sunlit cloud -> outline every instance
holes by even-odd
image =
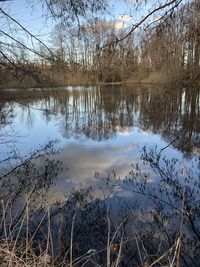
[[[119,21],[115,23],[115,28],[117,29],[121,29],[125,28],[125,23],[123,21]]]
[[[124,22],[126,22],[132,20],[132,16],[128,15],[123,15],[119,16],[118,20]]]
[[[121,136],[130,136],[131,134],[131,132],[125,131],[120,131],[118,134]]]
[[[120,17],[119,15],[117,22],[115,24],[115,28],[118,29],[123,29],[127,27],[128,25],[126,24],[132,20],[132,16],[128,15],[121,15]]]

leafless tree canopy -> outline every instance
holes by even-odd
[[[153,73],[167,72],[167,78],[194,78],[199,76],[199,5],[198,1],[169,0],[163,1],[135,1],[129,14],[124,14],[124,18],[129,18],[129,23],[126,19],[119,21],[102,18],[102,13],[112,15],[109,6],[109,2],[105,0],[97,1],[93,0],[85,1],[42,0],[43,12],[47,20],[53,20],[55,25],[49,36],[50,42],[44,41],[10,14],[2,4],[0,8],[0,18],[2,25],[0,32],[0,65],[3,79],[0,83],[9,85],[10,80],[15,80],[22,84],[27,77],[31,77],[32,83],[36,85],[64,84],[72,82],[81,81],[87,83],[118,81],[146,78]]]

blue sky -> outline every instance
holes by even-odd
[[[29,5],[27,0],[13,0],[3,3],[0,4],[0,5],[4,10],[9,11],[9,15],[10,14],[19,21],[24,26],[28,29],[30,29],[34,34],[45,35],[48,33],[53,25],[49,19],[47,22],[43,15],[43,13],[42,6],[40,1],[35,2],[34,6],[32,8],[30,3]],[[126,1],[126,3],[122,0],[111,0],[109,3],[109,7],[108,12],[110,12],[103,15],[103,16],[108,19],[115,19],[115,20],[121,15],[128,14],[133,4],[131,1]],[[29,3],[31,2],[30,0]]]
[[[16,19],[26,28],[33,34],[37,36],[41,40],[48,43],[51,39],[50,35],[53,28],[54,24],[50,19],[46,20],[43,10],[42,5],[42,0],[12,0],[4,2],[0,2],[0,6],[12,16]],[[136,0],[109,0],[109,5],[108,12],[102,15],[102,18],[109,20],[113,20],[117,22],[119,27],[123,24],[123,20],[119,21],[119,17],[123,15],[127,15],[124,20],[125,26],[131,25],[139,21],[143,15],[148,14],[148,10],[153,8],[157,0],[152,0],[147,1],[147,5],[143,5],[140,10],[138,8],[136,12],[134,8],[134,3],[136,3]],[[7,23],[5,20],[4,26],[4,30],[7,31]],[[156,15],[158,18],[159,16],[157,13]],[[160,2],[160,4],[163,0],[158,1]],[[24,39],[24,36],[21,38]],[[127,16],[132,15],[129,17]]]
[[[51,25],[50,21],[46,22],[45,18],[43,16],[42,7],[39,3],[32,8],[31,9],[31,5],[28,5],[26,0],[13,0],[4,3],[0,5],[3,9],[3,10],[7,11],[10,15],[20,22],[20,23],[34,34],[40,35],[45,37],[49,31],[51,27]]]

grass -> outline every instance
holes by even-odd
[[[192,266],[196,267],[200,266],[199,255],[200,240],[199,209],[199,183],[194,184],[199,176],[200,165],[197,160],[197,168],[177,172],[177,160],[168,161],[160,156],[163,150],[170,146],[176,139],[159,151],[144,148],[142,159],[145,164],[149,164],[160,180],[155,183],[148,182],[148,175],[142,172],[139,165],[132,166],[133,170],[128,178],[123,180],[110,179],[106,181],[113,190],[115,185],[117,190],[122,189],[133,193],[135,197],[135,202],[125,202],[121,199],[117,198],[98,199],[93,197],[91,188],[71,192],[64,200],[50,204],[41,198],[42,192],[41,188],[47,189],[43,174],[47,169],[47,165],[38,172],[38,166],[33,172],[33,159],[39,159],[42,164],[42,158],[49,166],[48,170],[53,171],[51,176],[55,177],[59,169],[58,163],[49,161],[49,153],[53,152],[51,144],[49,144],[36,151],[22,163],[25,169],[25,174],[23,178],[23,171],[15,172],[16,168],[12,169],[13,176],[9,176],[9,172],[0,178],[6,180],[4,191],[2,189],[0,215],[0,266],[19,267],[37,266],[54,267],[97,266],[117,267],[122,266],[150,267],[165,266],[169,267]],[[5,194],[15,174],[19,174],[19,185],[14,183],[15,188],[19,186],[20,194]],[[21,196],[26,196],[24,201],[20,200],[21,205],[17,212],[16,203]],[[138,202],[138,195],[143,196],[147,201],[147,205]],[[180,173],[187,176],[181,178],[176,175]]]
[[[110,84],[133,83],[146,83],[150,84],[159,83],[165,83],[173,81],[180,77],[179,73],[177,73],[177,70],[159,71],[153,71],[150,73],[144,69],[138,70],[134,73],[132,73],[122,79],[113,78],[109,81],[103,78],[100,80],[96,77],[91,76],[93,75],[80,70],[71,71],[67,70],[64,71],[55,69],[51,70],[45,69],[38,74],[38,77],[26,76],[21,75],[20,77],[13,76],[12,74],[6,73],[3,74],[4,79],[0,81],[0,88],[16,88],[39,87],[59,86],[76,85],[83,85],[106,84]]]
[[[80,235],[84,235],[84,231],[85,227],[90,227],[90,222],[86,215],[92,216],[95,222],[98,224],[98,218],[95,221],[95,216],[99,209],[95,210],[93,203],[88,203],[84,206],[77,208],[77,204],[73,211],[70,206],[71,215],[69,224],[66,224],[64,217],[70,217],[69,213],[64,215],[58,223],[58,214],[51,206],[43,209],[39,219],[34,216],[38,216],[37,212],[31,211],[31,204],[27,197],[23,215],[19,221],[11,217],[12,212],[6,203],[2,202],[1,238],[0,241],[0,263],[2,267],[12,267],[16,266],[21,267],[54,267],[93,266],[105,266],[110,267],[129,266],[150,267],[157,266],[180,267],[180,251],[181,247],[183,226],[182,221],[173,243],[169,247],[163,246],[164,241],[153,235],[145,240],[144,235],[149,235],[148,231],[137,230],[134,222],[130,223],[127,229],[127,217],[123,219],[115,225],[107,203],[103,203],[105,206],[100,205],[103,210],[103,225],[97,225],[102,228],[96,229],[99,235],[101,233],[104,239],[104,244],[97,248],[92,247],[99,243],[98,236],[94,231],[90,233],[96,238],[89,245],[90,249],[86,250],[78,244],[81,240]],[[153,254],[150,253],[149,245],[150,247],[156,239],[157,247]],[[87,220],[83,222],[80,215],[84,209],[87,214],[83,216]],[[62,242],[62,236],[68,233],[67,242]],[[88,247],[87,238],[91,239],[86,236],[84,240],[86,249]],[[64,228],[55,226],[61,223],[64,224]],[[61,212],[67,212],[63,208]],[[129,234],[126,232],[129,228]],[[56,207],[61,211],[60,207]],[[66,202],[63,207],[66,206]]]

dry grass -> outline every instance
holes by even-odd
[[[33,76],[23,76],[17,78],[9,74],[5,75],[6,79],[0,81],[0,88],[11,88],[15,87],[15,88],[38,87],[58,86],[77,85],[85,85],[101,83],[121,83],[125,82],[146,83],[165,83],[173,81],[179,77],[179,70],[175,69],[170,68],[170,69],[163,71],[154,71],[149,74],[149,69],[148,71],[142,68],[120,79],[116,78],[118,77],[115,72],[115,69],[111,69],[111,75],[112,79],[106,79],[107,75],[100,80],[94,77],[94,74],[88,72],[84,72],[80,70],[76,70],[72,71],[59,69],[52,70],[48,69],[41,70],[36,80]]]
[[[151,255],[148,254],[148,249],[140,236],[139,232],[133,230],[132,235],[128,237],[126,236],[124,226],[126,222],[126,219],[122,220],[114,230],[112,230],[112,223],[108,207],[105,216],[106,216],[107,238],[107,245],[99,251],[92,249],[77,257],[74,256],[74,251],[76,247],[74,236],[75,224],[79,210],[75,210],[71,221],[70,242],[69,246],[65,248],[61,257],[54,254],[54,241],[52,231],[52,220],[50,208],[47,208],[44,213],[33,232],[30,231],[30,215],[29,200],[27,200],[25,211],[21,220],[14,223],[14,219],[8,221],[8,214],[9,210],[6,204],[2,203],[2,219],[1,224],[2,236],[0,242],[0,266],[5,267],[62,267],[85,266],[102,266],[102,264],[98,262],[98,256],[103,253],[105,257],[104,262],[106,267],[120,267],[123,259],[127,257],[127,252],[125,247],[133,242],[136,247],[136,255],[134,256],[139,258],[140,263],[131,266],[144,267],[162,266],[171,267],[180,267],[180,250],[181,246],[182,228],[180,231],[172,246],[163,253],[159,252],[161,244],[158,244],[158,249],[157,254],[153,255],[153,260]],[[45,224],[47,229],[43,233],[42,243],[36,242],[35,237],[38,231],[42,229]]]

